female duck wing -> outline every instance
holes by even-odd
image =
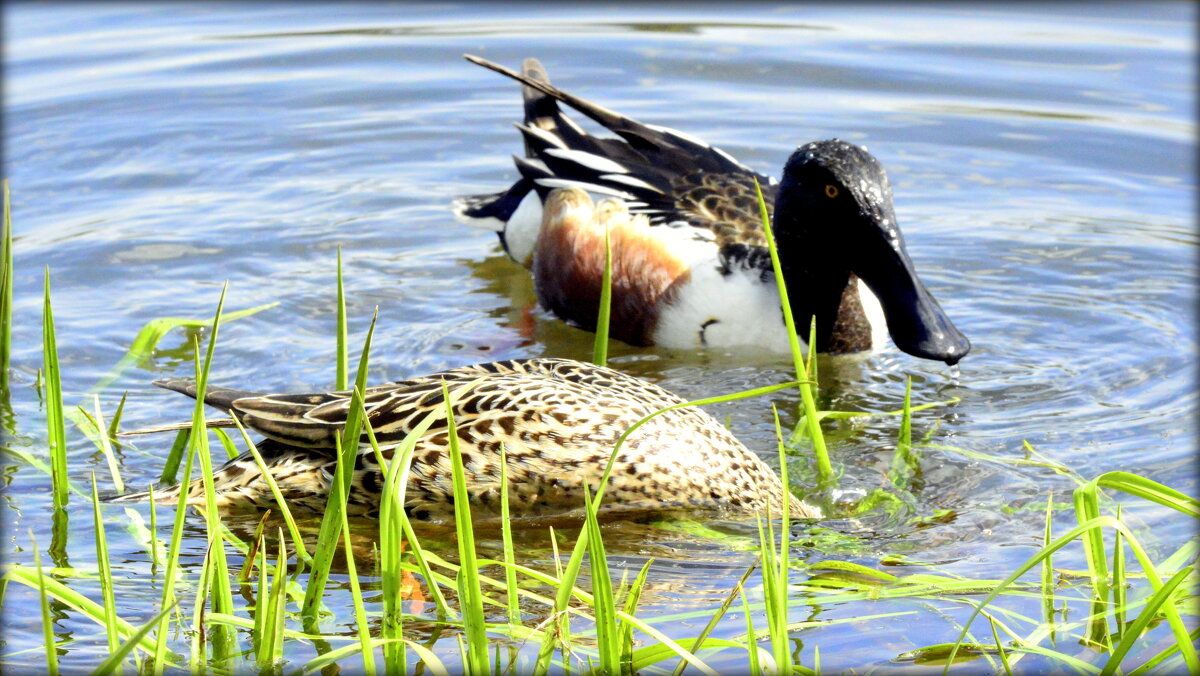
[[[268,438],[294,447],[332,452],[346,422],[351,402],[351,393],[347,391],[297,394],[266,394],[209,386],[205,395],[205,403],[224,412],[232,412],[242,424]],[[453,370],[441,374],[369,388],[365,391],[364,408],[379,441],[383,443],[398,441],[407,433],[411,418],[429,410],[442,400],[440,375],[453,387],[457,375]],[[156,380],[154,385],[196,397],[195,383],[180,379]]]

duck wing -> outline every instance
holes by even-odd
[[[552,86],[539,62],[527,58],[521,73],[470,54],[465,59],[522,83],[525,101],[525,123],[517,125],[525,139],[526,158],[514,158],[523,180],[534,185],[543,201],[552,189],[573,187],[625,200],[631,212],[645,214],[652,225],[681,223],[712,231],[720,248],[731,245],[764,246],[754,181],[760,182],[769,211],[773,211],[775,181],[743,165],[725,152],[687,134],[664,127],[645,124]],[[618,139],[590,136],[561,111],[557,103],[562,102],[616,134]]]
[[[352,391],[341,391],[295,394],[249,392],[209,385],[205,394],[205,403],[233,415],[244,425],[268,438],[293,447],[326,451],[332,454],[347,419],[352,399]],[[364,392],[364,410],[380,445],[389,445],[399,442],[427,413],[443,403],[442,381],[453,390],[464,382],[464,369],[455,369],[441,373],[369,388]],[[181,379],[155,380],[154,385],[195,397],[197,391],[193,382]],[[362,443],[368,442],[364,434]]]
[[[495,424],[509,433],[523,424],[518,415],[533,411],[539,414],[563,407],[586,409],[591,401],[621,400],[621,412],[631,417],[626,424],[661,407],[681,403],[681,399],[659,387],[606,368],[563,359],[530,359],[492,362],[446,370],[441,372],[369,388],[364,393],[364,409],[379,445],[388,447],[401,441],[431,412],[444,410],[443,382],[452,395],[454,416],[461,433],[472,425]],[[352,392],[342,391],[295,394],[264,394],[211,386],[206,389],[205,403],[237,417],[241,423],[268,438],[295,447],[333,452],[349,413]],[[195,383],[182,379],[156,380],[154,385],[196,397]],[[427,434],[446,427],[445,417],[434,422]]]

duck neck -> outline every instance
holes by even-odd
[[[773,216],[773,227],[783,275],[787,286],[790,305],[798,335],[803,340],[808,341],[812,320],[816,319],[816,350],[823,353],[829,350],[837,322],[843,294],[850,279],[851,272],[836,248],[829,242],[822,241],[821,229],[809,233],[806,215],[792,203],[785,191],[779,190]]]
[[[809,341],[811,321],[816,320],[816,349],[819,353],[829,351],[838,317],[842,297],[850,278],[850,270],[824,266],[803,265],[804,251],[790,251],[778,241],[781,266],[788,292],[791,309],[797,333],[802,340]],[[808,255],[812,255],[810,248]]]

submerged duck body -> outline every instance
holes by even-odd
[[[614,256],[612,335],[631,344],[688,348],[744,345],[786,350],[787,339],[754,185],[757,179],[767,204],[797,326],[803,328],[816,317],[818,351],[836,353],[869,352],[885,346],[888,335],[901,350],[919,357],[955,364],[970,350],[970,342],[957,330],[917,275],[895,219],[890,185],[881,164],[862,147],[836,139],[800,145],[788,160],[780,182],[755,172],[722,151],[681,132],[636,121],[553,87],[539,62],[526,58],[521,74],[471,55],[467,59],[523,83],[525,157],[513,157],[521,177],[505,192],[459,198],[455,215],[469,224],[496,230],[508,256],[532,270],[539,302],[557,316],[591,331],[594,327],[604,261],[604,231],[609,229]],[[561,111],[560,101],[617,134],[618,138],[592,137]]]
[[[442,382],[452,394],[454,415],[473,513],[500,514],[500,444],[507,456],[510,510],[524,516],[580,515],[586,486],[594,494],[617,439],[641,418],[685,401],[660,387],[607,368],[564,359],[531,359],[477,364],[367,389],[364,406],[385,460],[391,461],[396,445],[431,412],[445,410]],[[710,415],[692,406],[665,412],[633,431],[621,447],[600,510],[611,515],[698,509],[729,511],[779,511],[784,489],[775,472]],[[291,509],[323,510],[336,464],[335,439],[342,431],[349,406],[349,393],[263,394],[209,386],[204,402],[236,416],[244,425],[267,437],[257,447]],[[406,512],[416,519],[443,519],[454,513],[447,422],[442,414],[416,443],[406,493]],[[226,462],[214,475],[217,498],[221,507],[270,508],[276,502],[249,453]],[[378,512],[384,476],[365,437],[358,453],[349,502],[350,513],[370,516]],[[188,380],[164,380],[154,384],[195,397],[195,385]],[[819,511],[793,498],[791,512],[802,517],[819,517]],[[204,505],[203,484],[195,479],[189,488],[189,504]],[[156,499],[174,503],[180,487],[156,492]],[[144,492],[114,499],[120,503],[146,499]]]

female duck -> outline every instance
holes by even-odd
[[[896,222],[890,185],[881,165],[865,148],[835,139],[804,144],[788,159],[780,183],[758,174],[720,150],[683,133],[638,122],[551,86],[540,63],[527,58],[521,74],[471,55],[466,59],[523,83],[525,157],[514,158],[521,178],[505,192],[460,198],[454,208],[461,221],[496,230],[509,257],[533,270],[539,302],[557,316],[591,331],[594,327],[604,257],[603,232],[611,227],[614,259],[612,335],[631,344],[689,348],[708,346],[751,345],[786,350],[787,340],[754,188],[757,179],[768,206],[796,323],[804,329],[817,318],[817,350],[839,354],[881,349],[888,337],[909,355],[956,364],[971,348],[918,278]],[[561,101],[617,134],[620,139],[591,137],[558,109]],[[561,187],[613,198],[595,208],[586,193],[561,198],[562,204],[546,204]]]
[[[685,401],[660,387],[606,368],[564,359],[531,359],[477,364],[367,389],[364,407],[385,459],[392,460],[395,446],[432,411],[440,415],[415,445],[406,496],[406,511],[416,519],[441,519],[453,514],[453,499],[443,381],[449,392],[473,511],[499,514],[501,444],[506,452],[511,512],[528,516],[579,515],[583,504],[585,484],[594,495],[617,439],[643,417]],[[630,434],[619,451],[600,511],[608,515],[645,513],[684,508],[736,511],[780,510],[784,489],[776,474],[709,414],[690,406],[660,414]],[[203,400],[266,437],[257,447],[291,509],[323,510],[336,464],[335,441],[345,424],[349,400],[348,392],[301,394],[261,394],[209,386]],[[276,502],[249,452],[229,461],[213,475],[218,504],[227,508],[271,508]],[[378,511],[384,475],[364,435],[357,459],[349,501],[349,513],[371,515]],[[195,397],[193,382],[167,379],[154,384]],[[802,517],[818,517],[819,510],[792,498],[790,512]],[[187,492],[189,504],[204,505],[203,484],[195,479]],[[181,487],[155,493],[157,500],[176,502]],[[115,497],[114,502],[145,500],[147,493]]]

